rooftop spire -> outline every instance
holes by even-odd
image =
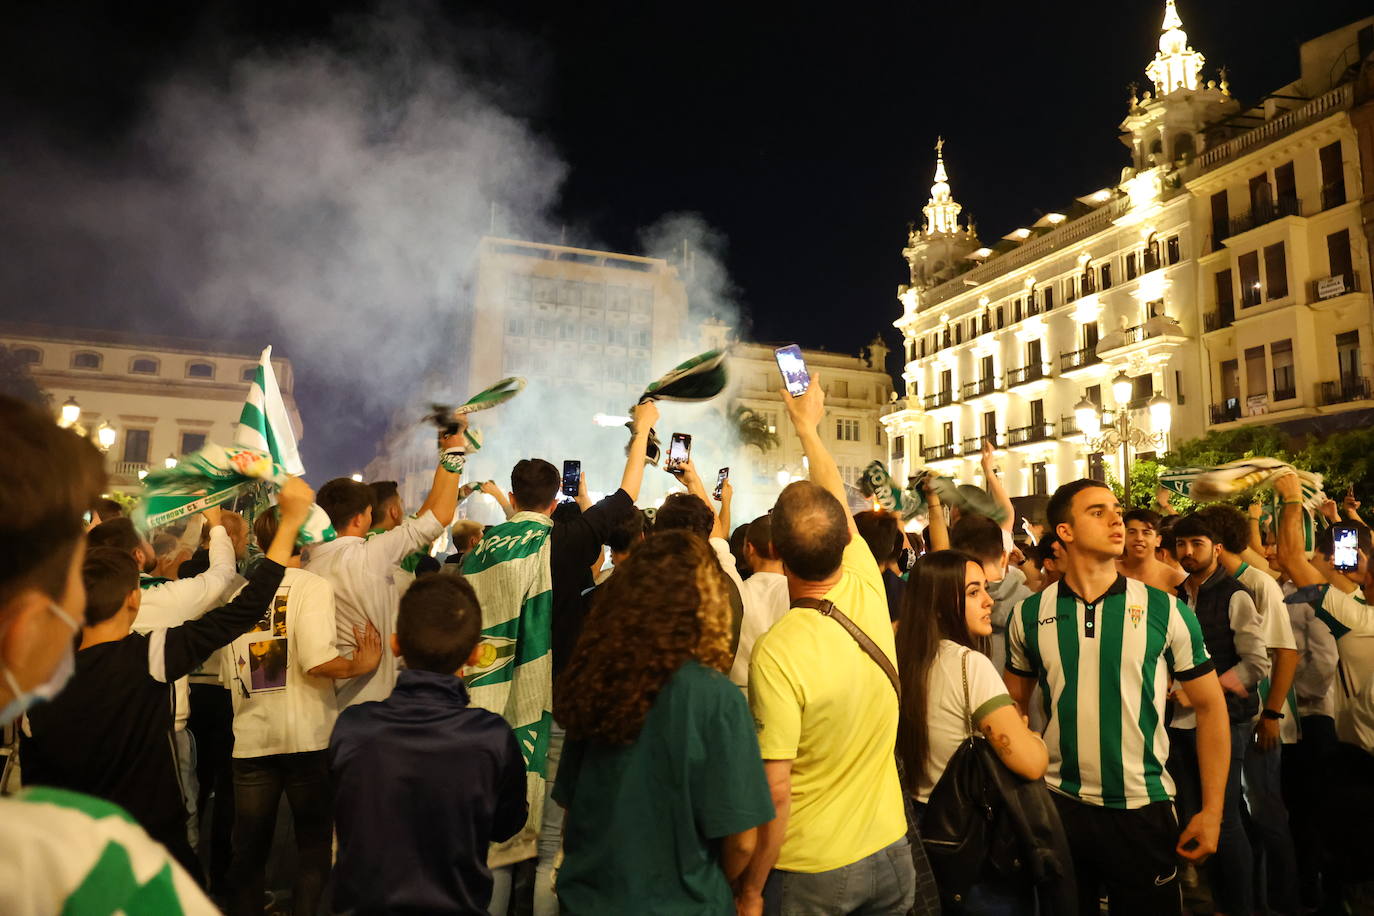
[[[1154,59],[1146,68],[1146,74],[1154,84],[1156,96],[1162,97],[1179,89],[1196,90],[1200,85],[1199,76],[1205,59],[1203,55],[1191,48],[1174,0],[1167,0],[1159,41],[1159,49]]]
[[[929,202],[923,209],[926,219],[925,233],[929,234],[942,233],[954,233],[962,231],[957,223],[962,206],[953,200],[943,157],[943,136],[937,139],[935,148],[937,155],[937,163]]]

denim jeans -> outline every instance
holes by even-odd
[[[565,735],[565,730],[555,723],[551,729],[546,757],[547,783],[538,848],[538,861],[535,878],[533,905],[533,916],[558,916],[559,908],[555,886],[555,876],[558,857],[562,847],[564,810],[552,797]]]
[[[764,890],[764,911],[767,916],[843,916],[903,916],[914,905],[915,875],[908,839],[902,839],[864,858],[843,867],[819,873],[805,873],[774,870],[767,880]]]
[[[291,906],[295,916],[315,916],[330,871],[332,834],[332,794],[326,750],[233,759],[236,818],[232,834],[233,854],[228,885],[232,890],[229,913],[259,916],[263,910],[265,874],[273,838],[280,798],[285,793],[291,809],[299,859]]]
[[[199,844],[198,798],[199,786],[197,775],[197,763],[196,744],[193,734],[188,730],[174,731],[177,752],[178,776],[183,800],[188,814],[187,827],[188,841],[192,849],[197,849]]]
[[[1296,856],[1288,811],[1281,792],[1282,751],[1280,747],[1263,752],[1252,742],[1248,748],[1244,764],[1244,780],[1245,796],[1249,808],[1256,856],[1256,909],[1262,913],[1295,914],[1300,910]]]
[[[1246,753],[1253,734],[1253,723],[1244,722],[1230,724],[1230,766],[1225,790],[1222,820],[1217,851],[1204,866],[1217,909],[1231,916],[1244,916],[1253,912],[1253,853],[1242,817],[1242,774]],[[1170,750],[1168,767],[1176,783],[1180,825],[1185,825],[1201,809],[1201,787],[1195,730],[1169,728]]]

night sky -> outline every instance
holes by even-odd
[[[451,29],[503,108],[552,145],[568,169],[554,218],[567,226],[566,242],[638,250],[641,229],[668,212],[694,211],[727,238],[726,263],[755,340],[796,339],[805,346],[854,352],[880,330],[895,347],[896,286],[906,278],[900,250],[930,191],[936,134],[943,134],[953,194],[975,219],[985,245],[1096,188],[1115,183],[1127,158],[1117,135],[1131,80],[1144,83],[1163,13],[1163,1],[1093,2],[962,4],[447,3],[430,8],[438,27]],[[66,151],[97,158],[138,119],[149,88],[188,68],[211,75],[243,53],[339,41],[339,18],[375,9],[373,3],[274,2],[25,4],[9,10],[0,37],[0,130],[39,134]],[[1179,0],[1190,43],[1207,56],[1206,78],[1227,64],[1233,93],[1247,103],[1297,77],[1297,44],[1368,13],[1367,1],[1294,3],[1282,17],[1242,0]],[[73,324],[193,333],[171,317],[145,314],[139,306],[83,294],[78,301],[18,301],[6,291],[0,305],[6,319],[70,320]],[[345,443],[307,435],[307,457],[330,474],[361,466],[372,453],[354,434]],[[277,348],[301,364],[297,392],[308,426],[332,425],[309,389],[309,341],[286,340]]]

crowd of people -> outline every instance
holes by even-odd
[[[220,507],[161,531],[142,531],[108,498],[100,452],[40,410],[0,397],[0,540],[0,722],[14,738],[0,790],[0,913],[374,913],[1099,914],[1374,912],[1374,850],[1361,827],[1374,808],[1374,722],[1337,727],[1374,707],[1373,615],[1363,598],[1374,544],[1352,498],[1317,517],[1355,527],[1359,564],[1335,568],[1330,529],[1310,533],[1296,475],[1276,480],[1281,510],[1268,528],[1258,507],[1211,504],[1180,515],[1162,490],[1154,508],[1125,507],[1103,482],[1066,482],[1023,527],[986,448],[982,467],[992,514],[946,509],[932,486],[921,533],[877,508],[850,515],[845,484],[817,431],[826,409],[816,377],[802,396],[783,395],[811,475],[784,488],[769,513],[732,528],[729,482],[713,498],[690,463],[676,469],[682,487],[651,513],[638,508],[656,404],[639,404],[619,486],[602,500],[561,498],[562,474],[538,457],[511,468],[509,489],[464,483],[465,423],[441,438],[431,490],[410,512],[394,483],[332,479],[315,490],[293,477],[249,520]],[[458,517],[460,502],[478,490],[498,498],[507,520],[486,528]],[[314,504],[327,513],[337,538],[301,549],[296,535]],[[276,835],[283,795],[290,810],[292,843]]]

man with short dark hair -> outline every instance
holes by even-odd
[[[432,576],[420,579],[404,594],[387,650],[405,660],[394,690],[386,700],[357,704],[341,712],[330,741],[329,756],[336,786],[334,806],[339,840],[332,905],[333,912],[422,912],[487,913],[491,901],[493,881],[487,863],[489,843],[510,839],[527,821],[525,761],[510,726],[498,715],[471,705],[462,668],[477,665],[480,654],[481,609],[472,587],[460,576]]]
[[[535,912],[542,914],[557,904],[552,888],[553,863],[561,842],[562,809],[545,798],[552,788],[563,735],[552,719],[552,682],[573,652],[581,632],[583,617],[582,593],[593,584],[591,569],[611,529],[634,510],[643,478],[649,431],[658,417],[657,406],[649,400],[634,408],[633,434],[619,488],[599,502],[561,521],[552,520],[563,479],[558,469],[544,459],[523,459],[512,468],[510,499],[514,511],[503,524],[492,527],[464,559],[462,570],[482,604],[482,653],[469,674],[472,704],[501,714],[521,734],[527,754],[527,799],[530,815],[526,828],[492,851],[490,863],[496,872],[491,911],[498,914],[506,912],[514,876],[507,866],[539,856],[535,890]]]
[[[1172,531],[1180,563],[1189,576],[1177,591],[1197,617],[1226,699],[1231,733],[1230,764],[1217,854],[1207,867],[1218,909],[1226,913],[1251,913],[1253,908],[1253,863],[1251,846],[1241,818],[1241,800],[1244,758],[1253,736],[1253,720],[1259,709],[1258,684],[1267,675],[1269,665],[1259,615],[1250,593],[1220,565],[1217,549],[1218,536],[1197,511],[1180,519]],[[1185,818],[1198,807],[1198,787],[1192,776],[1197,770],[1194,743],[1194,719],[1184,697],[1170,724],[1170,756],[1168,765],[1179,787],[1179,808]]]
[[[397,481],[387,481],[373,481],[366,484],[372,495],[372,511],[371,530],[380,533],[394,529],[404,517]]]
[[[373,491],[366,485],[347,478],[335,478],[321,487],[316,501],[326,511],[338,536],[335,540],[313,546],[305,557],[304,568],[326,580],[333,587],[336,605],[337,647],[339,654],[351,657],[357,648],[355,633],[365,631],[369,625],[377,630],[385,647],[393,633],[400,593],[398,564],[409,555],[428,547],[453,520],[466,452],[466,417],[457,419],[457,431],[439,440],[439,458],[430,492],[414,518],[404,518],[392,530],[367,538],[373,526]],[[340,708],[368,700],[386,698],[396,682],[399,665],[394,654],[383,652],[379,666],[369,673],[336,682]]]
[[[1081,914],[1097,914],[1103,886],[1114,914],[1180,914],[1181,906],[1176,855],[1198,862],[1214,852],[1220,828],[1229,748],[1225,704],[1195,614],[1176,597],[1120,575],[1115,566],[1125,541],[1120,506],[1113,492],[1097,480],[1082,479],[1062,485],[1048,501],[1047,528],[1063,542],[1063,578],[1022,602],[1009,620],[1005,683],[1024,714],[1037,681],[1045,696],[1049,719],[1044,736],[1051,757],[1046,775],[1073,851]],[[1164,722],[1169,679],[1176,680],[1197,712],[1199,766],[1202,772],[1202,807],[1180,834],[1171,802],[1175,786],[1164,765],[1170,750]]]
[[[1117,565],[1122,574],[1164,591],[1174,592],[1187,576],[1186,572],[1172,567],[1160,561],[1157,556],[1160,540],[1160,515],[1147,509],[1137,508],[1127,512],[1124,517],[1126,536],[1124,553]]]
[[[1281,745],[1298,740],[1296,697],[1289,698],[1300,657],[1282,589],[1272,576],[1253,567],[1241,557],[1249,546],[1249,521],[1239,510],[1229,505],[1215,504],[1198,509],[1197,516],[1216,533],[1218,564],[1240,583],[1253,598],[1261,620],[1262,636],[1270,656],[1270,674],[1258,682],[1260,713],[1255,728],[1255,740],[1247,744],[1244,765],[1244,790],[1253,825],[1252,838],[1261,844],[1263,855],[1257,859],[1265,866],[1265,880],[1256,883],[1260,893],[1255,903],[1261,911],[1271,908],[1282,913],[1297,912],[1300,906],[1296,854],[1289,826],[1289,813],[1282,798]]]
[[[845,507],[845,485],[816,428],[825,415],[823,386],[817,373],[801,397],[780,392],[808,460],[811,480],[795,482],[784,489],[773,510],[771,540],[786,572],[792,608],[754,644],[747,688],[776,815],[759,829],[758,848],[735,888],[740,913],[774,912],[783,907],[807,907],[806,912],[906,913],[914,904],[916,882],[894,754],[898,717],[898,697],[882,668],[835,619],[797,601],[808,599],[826,600],[859,627],[895,667],[895,643],[879,568]]]
[[[1034,592],[1026,584],[1025,573],[1009,564],[1010,530],[985,516],[963,513],[950,530],[950,547],[966,552],[982,565],[987,582],[987,591],[994,601],[992,612],[993,633],[990,640],[989,654],[1000,671],[1005,662],[1006,628],[1010,615],[1018,603]],[[991,481],[997,479],[989,463],[987,472]]]

